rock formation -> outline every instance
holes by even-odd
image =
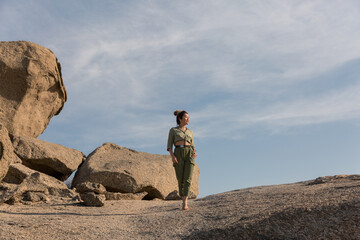
[[[18,136],[13,139],[13,145],[16,153],[22,161],[22,163],[30,168],[47,174],[61,180],[65,180],[75,170],[76,170],[85,158],[85,155],[81,152],[77,150],[69,148],[63,146],[58,144],[50,143],[30,137]]]
[[[20,41],[16,42],[0,42],[0,183],[0,203],[10,203],[48,201],[54,198],[62,200],[67,199],[74,199],[77,195],[74,191],[70,190],[64,183],[46,174],[62,179],[70,175],[79,165],[83,161],[84,155],[77,150],[66,148],[60,145],[48,143],[35,139],[44,131],[52,117],[60,112],[67,97],[61,74],[61,68],[55,56],[49,49],[30,42]]]
[[[141,200],[148,194],[147,192],[135,193],[123,193],[107,192],[105,188],[102,184],[96,183],[87,182],[83,182],[83,183],[78,184],[76,190],[80,194],[81,198],[85,203],[85,205],[90,206],[102,206],[104,205],[105,197],[106,199],[107,200]],[[93,194],[85,194],[84,196],[84,193],[95,193]],[[98,196],[96,195],[103,195],[106,197],[101,196],[96,197]]]
[[[55,196],[61,198],[74,198],[74,192],[67,188],[63,181],[78,169],[73,182],[86,205],[97,206],[103,206],[106,198],[110,200],[131,199],[152,199],[156,198],[170,200],[179,199],[177,191],[177,183],[174,170],[169,156],[144,153],[107,143],[97,149],[85,160],[84,154],[74,149],[36,139],[45,129],[53,116],[59,114],[68,98],[61,74],[61,67],[54,54],[49,49],[30,42],[19,41],[17,42],[0,42],[0,203],[37,202],[44,202],[49,201]],[[196,164],[189,198],[196,198],[198,194],[198,185],[199,169]]]
[[[15,156],[13,147],[6,128],[1,125],[0,126],[0,183],[7,173],[10,164],[14,161],[16,156]]]
[[[159,155],[140,152],[109,143],[106,143],[91,153],[76,174],[73,182],[73,186],[86,181],[103,184],[108,192],[133,193],[148,192],[146,199],[151,199],[155,198],[166,199],[168,195],[177,190],[177,181],[170,157],[167,155]],[[194,171],[192,185],[190,190],[195,198],[198,194],[198,185],[199,169],[196,164]]]
[[[49,201],[49,199],[55,200],[66,201],[63,199],[73,200],[78,196],[74,191],[70,189],[62,182],[50,176],[37,172],[33,172],[33,173],[24,178],[20,184],[15,184],[3,182],[0,187],[0,204],[5,202],[11,204],[27,201],[37,202],[38,201]]]
[[[0,121],[7,129],[12,136],[24,136],[37,137],[44,131],[52,117],[60,113],[67,98],[66,90],[62,78],[60,65],[52,51],[39,45],[30,42],[20,41],[14,42],[0,42]]]

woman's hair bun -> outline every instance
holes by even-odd
[[[174,116],[176,116],[184,110],[177,110],[175,111],[174,112]]]

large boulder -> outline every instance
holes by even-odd
[[[37,137],[44,131],[52,117],[60,113],[67,98],[66,90],[62,80],[60,64],[51,50],[33,43],[24,41],[19,41],[15,42],[0,42],[0,121],[8,130],[11,135],[16,136],[26,136]]]
[[[0,182],[6,175],[8,171],[9,166],[16,158],[16,154],[15,156],[14,151],[8,132],[6,128],[0,124]]]
[[[45,173],[56,178],[60,180],[64,180],[71,175],[72,172],[75,171],[85,158],[85,155],[81,152],[77,150],[65,147],[61,145],[53,143],[49,143],[35,138],[22,136],[20,137],[15,137],[13,140],[13,145],[16,153],[21,159],[23,164],[28,167],[37,171]]]
[[[170,156],[166,155],[151,154],[137,151],[119,146],[111,143],[105,143],[90,154],[84,163],[79,169],[76,174],[73,181],[73,186],[87,181],[96,183],[100,183],[105,187],[108,192],[133,193],[147,192],[145,199],[151,199],[156,198],[165,199],[176,191],[178,186],[174,170]],[[196,164],[194,171],[191,189],[192,195],[196,197],[198,194],[198,187],[199,169]]]

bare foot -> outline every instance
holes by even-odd
[[[189,208],[187,204],[188,197],[187,199],[187,197],[183,197],[183,201],[182,208],[184,210],[189,210]]]
[[[189,210],[190,208],[186,205],[188,204],[184,204],[183,202],[182,209],[185,210]]]

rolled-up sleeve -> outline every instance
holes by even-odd
[[[191,140],[191,145],[193,148],[195,152],[196,150],[194,142],[193,132],[191,130],[191,136],[192,142]]]
[[[169,149],[172,149],[174,141],[175,135],[175,134],[172,128],[169,130],[169,132],[167,146],[167,151],[169,151]]]

